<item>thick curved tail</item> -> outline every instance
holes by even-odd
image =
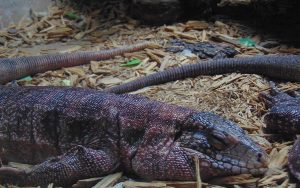
[[[152,74],[124,84],[110,88],[109,88],[104,91],[115,93],[125,93],[134,91],[148,86],[161,84],[172,81],[203,75],[211,75],[224,74],[228,73],[237,72],[251,74],[257,74],[262,75],[273,78],[278,79],[293,81],[300,81],[300,55],[261,55],[261,56],[238,58],[231,58],[216,60],[211,60],[200,62],[195,64],[187,65]]]
[[[40,56],[21,57],[13,58],[6,58],[0,59],[0,84],[6,83],[10,81],[24,77],[24,76],[33,75],[37,73],[45,72],[51,70],[55,70],[60,68],[81,65],[89,63],[92,60],[104,60],[112,58],[115,56],[127,53],[141,50],[153,44],[149,42],[145,42],[143,43],[129,45],[124,47],[107,50],[104,50],[92,52],[82,52],[63,54],[56,54]]]

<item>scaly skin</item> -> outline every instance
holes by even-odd
[[[278,79],[293,81],[300,81],[300,55],[263,55],[259,56],[240,58],[231,58],[214,60],[210,60],[189,65],[186,65],[176,68],[169,69],[161,72],[155,73],[121,85],[106,89],[105,91],[116,93],[125,93],[137,90],[148,86],[162,84],[168,82],[191,77],[196,77],[202,75],[213,75],[230,73],[237,72],[249,74],[258,74],[266,76],[273,78]]]
[[[298,138],[295,142],[289,153],[288,162],[288,166],[291,172],[294,176],[295,177],[300,181],[300,139]]]
[[[218,176],[231,175],[243,173],[262,174],[267,166],[267,155],[242,129],[232,122],[211,113],[198,111],[154,101],[135,95],[117,95],[90,89],[55,87],[8,87],[0,86],[0,131],[1,158],[5,161],[25,162],[34,164],[46,161],[33,167],[33,170],[21,170],[5,167],[0,168],[0,174],[6,181],[11,180],[15,183],[28,186],[45,185],[51,182],[58,186],[69,185],[80,179],[101,176],[121,170],[129,174],[133,174],[148,180],[195,180],[195,165],[192,158],[199,157],[201,174],[203,180]],[[47,159],[52,156],[57,157]]]
[[[260,98],[264,101],[266,105],[269,109],[268,113],[265,115],[264,120],[266,124],[266,128],[265,128],[267,132],[283,134],[300,134],[300,96],[297,94],[288,94],[280,91],[274,87],[271,90],[270,94],[261,93]]]
[[[45,72],[50,70],[54,70],[65,67],[69,67],[74,66],[86,64],[93,60],[104,60],[109,59],[122,54],[141,50],[150,46],[151,45],[150,41],[137,44],[130,45],[120,48],[91,52],[81,52],[60,54],[56,54],[37,56],[22,57],[12,58],[0,58],[0,84],[4,84],[10,81],[24,77],[24,76],[33,75],[37,73]]]
[[[262,93],[259,97],[265,101],[267,107],[270,108],[264,119],[266,124],[266,131],[273,133],[282,134],[294,135],[300,133],[300,95],[296,93],[286,94],[288,93],[281,92],[273,86],[270,93],[271,94]],[[288,161],[288,165],[291,172],[300,182],[300,138],[294,144],[289,154]]]

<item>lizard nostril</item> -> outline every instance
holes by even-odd
[[[260,162],[261,162],[262,154],[260,153],[258,153],[257,158],[258,156],[257,161]]]
[[[268,155],[263,152],[259,152],[257,155],[257,162],[256,164],[258,168],[267,168],[269,164],[269,159]]]

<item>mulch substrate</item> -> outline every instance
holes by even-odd
[[[293,54],[300,53],[299,49],[280,43],[275,39],[260,34],[239,22],[232,20],[217,20],[213,22],[189,20],[185,22],[168,25],[153,27],[143,25],[127,16],[123,5],[114,0],[109,2],[100,2],[103,6],[86,14],[73,7],[58,2],[49,8],[49,13],[32,13],[31,20],[22,20],[18,23],[0,31],[0,57],[11,57],[58,53],[68,53],[78,51],[92,51],[117,47],[146,40],[159,44],[161,48],[146,49],[139,52],[130,53],[105,61],[93,61],[87,65],[46,72],[17,81],[18,85],[57,86],[67,86],[95,88],[100,90],[130,81],[139,77],[181,65],[195,63],[200,60],[198,56],[187,53],[174,53],[166,51],[172,40],[183,41],[192,44],[200,42],[209,42],[219,45],[229,46],[238,52],[237,56],[248,56],[262,54],[275,54],[280,53]],[[290,187],[295,187],[295,180],[289,176],[287,165],[287,159],[288,151],[293,143],[291,140],[283,141],[270,141],[272,136],[263,132],[263,115],[267,112],[264,104],[258,100],[258,94],[269,90],[269,81],[262,76],[233,73],[224,75],[208,76],[202,76],[191,79],[187,79],[142,89],[132,93],[149,97],[151,99],[204,111],[210,111],[223,116],[237,123],[252,136],[270,155],[270,169],[264,176],[256,177],[249,175],[243,175],[231,177],[219,178],[208,183],[201,182],[202,187],[279,187],[283,188]],[[137,182],[124,177],[120,172],[105,177],[79,181],[74,187],[122,187],[130,188],[147,187],[191,187],[200,186],[200,182]],[[300,83],[280,82],[279,86],[282,91],[300,90]],[[139,59],[138,65],[132,66],[126,65],[134,59]],[[256,45],[244,44],[240,39],[245,40]]]

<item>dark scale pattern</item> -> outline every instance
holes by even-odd
[[[26,177],[27,182],[26,183],[38,185],[45,185],[49,184],[49,180],[55,181],[56,184],[63,185],[68,185],[75,182],[80,179],[83,179],[92,177],[96,177],[100,175],[104,175],[116,171],[119,165],[119,158],[110,152],[106,152],[101,150],[95,150],[81,146],[76,146],[63,155],[46,161],[40,165],[36,165]]]
[[[267,155],[243,130],[230,121],[213,114],[204,112],[199,112],[185,108],[154,101],[135,95],[117,95],[89,89],[57,87],[10,87],[0,86],[0,141],[1,151],[0,155],[4,162],[11,161],[37,164],[30,170],[19,170],[12,168],[0,168],[0,176],[6,181],[10,180],[21,185],[45,185],[51,182],[59,186],[72,184],[80,179],[101,176],[121,170],[129,174],[134,174],[140,178],[152,180],[195,180],[195,175],[193,157],[199,157],[202,178],[206,179],[217,176],[245,173],[262,174],[267,166]]]
[[[93,60],[104,60],[112,58],[118,55],[122,55],[122,54],[141,50],[150,46],[152,44],[147,42],[136,44],[125,46],[125,47],[99,51],[93,52],[83,52],[60,54],[55,54],[39,56],[22,57],[12,58],[0,58],[0,85],[16,79],[19,79],[26,76],[44,72],[51,70],[54,70],[65,67],[69,67],[86,64]]]
[[[270,133],[276,133],[282,135],[286,134],[289,138],[291,135],[300,134],[300,95],[296,93],[290,94],[281,92],[274,87],[273,87],[270,94],[262,93],[259,97],[264,100],[266,104],[266,106],[270,108],[268,112],[265,116],[265,121],[266,125],[265,132]],[[300,138],[294,144],[289,154],[288,161],[288,165],[291,172],[300,182]]]
[[[300,96],[296,96],[290,95],[286,93],[280,92],[273,88],[273,89],[270,94],[261,94],[260,97],[265,101],[266,105],[270,108],[264,119],[266,124],[265,132],[269,133],[292,134],[300,134]]]

